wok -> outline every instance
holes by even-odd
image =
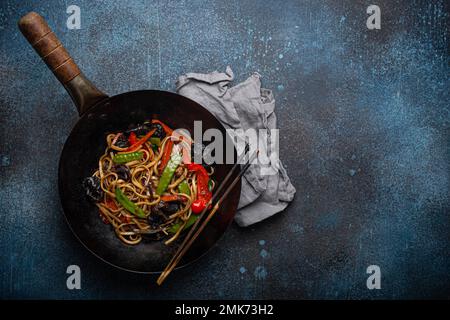
[[[162,241],[144,241],[135,246],[125,245],[118,239],[110,226],[103,223],[99,217],[97,206],[88,200],[82,187],[82,180],[91,175],[98,165],[98,160],[106,148],[105,138],[108,133],[125,130],[131,125],[141,123],[150,119],[159,119],[173,128],[185,128],[193,134],[194,121],[202,120],[202,131],[212,128],[219,129],[229,144],[230,139],[221,123],[208,111],[196,102],[175,93],[156,90],[148,90],[128,92],[109,97],[94,86],[83,74],[42,17],[33,11],[19,19],[19,28],[23,34],[68,92],[78,110],[80,118],[72,130],[65,143],[60,157],[58,183],[60,199],[65,217],[70,228],[79,241],[91,252],[104,261],[118,268],[134,272],[149,273],[162,271],[174,253],[179,242],[167,247]],[[233,220],[239,200],[241,184],[238,183],[219,210],[180,263],[181,267],[195,260],[207,252],[219,239]],[[232,168],[232,164],[216,164],[214,177],[219,183]],[[236,148],[233,155],[236,159]]]

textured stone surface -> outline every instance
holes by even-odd
[[[57,1],[4,1],[0,1],[0,241],[0,290],[2,298],[403,298],[450,297],[449,216],[450,129],[448,7],[444,1],[373,1],[382,9],[382,30],[370,31],[365,27],[367,1],[118,1],[75,1],[81,8],[82,30],[67,30],[66,25],[66,7],[73,2]],[[76,111],[64,90],[19,33],[16,24],[19,17],[33,9],[44,16],[88,77],[110,95],[132,90],[154,88],[174,90],[174,81],[182,72],[223,70],[229,64],[235,72],[237,83],[256,71],[262,74],[263,86],[274,89],[281,137],[281,156],[297,190],[296,199],[283,213],[245,230],[233,225],[214,249],[197,263],[174,274],[164,287],[156,288],[153,277],[126,273],[112,268],[91,255],[77,242],[64,222],[57,191],[57,164],[64,141],[77,119]],[[65,269],[70,264],[80,265],[82,272],[82,290],[67,291]],[[366,267],[372,264],[380,265],[382,274],[382,290],[366,290]]]

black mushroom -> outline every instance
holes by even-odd
[[[150,126],[151,129],[156,129],[155,133],[151,136],[158,138],[162,140],[166,135],[164,129],[161,124],[157,123],[152,123]]]
[[[180,210],[181,206],[180,202],[178,201],[173,201],[169,202],[163,201],[161,200],[160,202],[151,208],[151,213],[149,216],[149,222],[152,227],[156,226],[165,222],[169,217],[171,215],[175,213]]]
[[[168,215],[167,217],[162,210],[163,205],[164,207],[164,203],[165,202],[161,201],[159,203],[152,207],[151,206],[151,211],[149,216],[148,217],[148,221],[150,225],[153,229],[156,229],[168,219]]]
[[[165,216],[159,212],[156,212],[149,215],[148,220],[149,223],[152,228],[153,229],[157,229],[167,220]]]
[[[156,129],[152,136],[153,137],[159,138],[162,140],[166,135],[163,127],[158,123],[152,123],[147,121],[142,124],[135,125],[135,124],[132,125],[118,137],[114,145],[121,148],[126,148],[130,146],[128,138],[132,132],[138,137],[145,136],[151,129]]]
[[[135,132],[134,133],[137,137],[146,135],[151,128],[149,124],[145,123],[144,124],[135,126],[136,125],[134,125],[124,133],[128,136],[129,136],[131,132]]]
[[[85,190],[87,196],[91,199],[96,202],[101,200],[104,194],[103,190],[101,188],[100,184],[100,180],[99,178],[95,176],[90,176],[92,177],[88,177],[83,180],[83,187]]]
[[[116,146],[120,148],[126,148],[130,146],[127,135],[123,134],[120,134],[120,135],[114,144]]]
[[[163,205],[162,209],[165,213],[170,215],[176,213],[180,208],[180,203],[177,201],[172,201],[170,202],[165,202],[164,207]],[[161,202],[163,202],[162,200]]]
[[[165,137],[165,132],[163,127],[158,123],[152,123],[148,121],[147,121],[142,124],[137,125],[133,125],[131,128],[126,131],[125,132],[126,136],[129,136],[130,133],[133,132],[138,136],[143,136],[147,134],[150,130],[155,129],[156,129],[154,133],[153,132],[152,137],[156,137],[162,139]]]
[[[146,185],[148,191],[148,195],[152,197],[155,193],[156,192],[156,188],[154,186],[152,181],[150,179]]]
[[[127,165],[119,164],[114,166],[114,170],[118,176],[119,179],[121,179],[128,182],[131,176],[130,170]]]

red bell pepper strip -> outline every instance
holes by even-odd
[[[158,166],[158,170],[161,174],[164,168],[165,168],[171,157],[172,150],[174,142],[169,138],[166,142],[163,155],[162,155],[160,164]]]
[[[192,203],[191,207],[193,214],[200,214],[205,208],[212,197],[212,192],[208,189],[209,178],[208,174],[206,170],[202,165],[193,163],[186,165],[188,170],[197,172],[197,196],[196,200]]]
[[[167,136],[173,135],[172,134],[173,130],[171,128],[161,121],[156,119],[153,119],[151,122],[154,124],[160,124],[164,130]]]
[[[206,170],[201,164],[193,163],[188,163],[190,164],[186,164],[187,169],[190,171],[200,172],[202,175],[206,175],[208,178],[208,174]]]
[[[157,129],[153,129],[149,131],[144,137],[140,139],[132,145],[126,149],[127,152],[132,151],[133,151],[143,144],[153,135],[156,130]],[[131,137],[131,134],[130,135]]]

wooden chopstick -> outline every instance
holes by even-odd
[[[157,280],[157,284],[161,285],[167,277],[173,270],[199,235],[203,230],[219,208],[221,203],[225,200],[228,195],[256,157],[259,152],[258,149],[248,160],[244,166],[239,173],[227,188],[223,194],[216,203],[211,211],[198,229],[192,228],[188,235],[186,237],[182,244],[179,248]],[[203,213],[202,211],[202,216],[207,211],[206,207]],[[225,185],[226,181],[224,180],[221,186]],[[199,222],[202,217],[201,217],[196,221]],[[218,193],[216,191],[216,196]],[[219,191],[220,187],[217,191]],[[190,237],[188,236],[193,235]]]
[[[163,272],[164,273],[167,269],[174,261],[179,253],[180,253],[182,248],[185,246],[189,239],[192,235],[207,211],[210,206],[217,197],[232,175],[236,168],[240,166],[240,164],[247,154],[250,146],[246,144],[244,151],[238,158],[236,162],[226,176],[223,181],[215,192],[213,196],[207,204],[204,210],[200,213],[199,217],[191,227],[188,233],[185,237],[182,243],[177,250],[175,254],[174,254],[166,267]]]

